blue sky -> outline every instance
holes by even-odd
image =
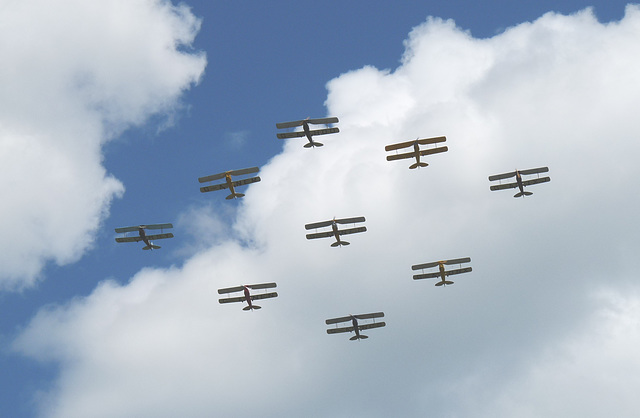
[[[0,24],[3,55],[15,59],[17,71],[0,71],[3,99],[0,113],[5,195],[24,205],[24,213],[5,202],[3,250],[18,273],[3,276],[0,297],[2,387],[0,405],[7,416],[73,416],[113,398],[99,416],[160,416],[186,410],[188,416],[211,416],[211,406],[203,392],[211,391],[222,412],[234,409],[224,389],[242,390],[243,386],[214,360],[235,353],[248,364],[234,364],[236,372],[262,380],[244,386],[248,393],[281,393],[264,415],[297,416],[308,407],[318,416],[384,415],[402,404],[404,416],[466,416],[477,408],[478,415],[582,416],[580,393],[587,398],[610,379],[603,370],[638,367],[638,358],[619,347],[628,345],[640,291],[633,279],[635,242],[629,240],[638,199],[628,195],[636,169],[628,163],[638,131],[625,117],[637,102],[635,86],[619,87],[630,77],[610,69],[634,69],[635,32],[602,24],[624,18],[626,2],[597,2],[365,2],[186,2],[179,20],[154,23],[160,37],[171,33],[178,41],[163,50],[149,34],[145,13],[110,2],[105,26],[126,34],[126,48],[108,36],[93,43],[84,37],[92,32],[70,11],[100,20],[99,5],[78,8],[75,1],[63,1],[52,11],[36,0],[23,6],[4,4],[5,14],[27,28]],[[117,377],[73,398],[85,376],[101,379],[100,361],[88,356],[81,341],[98,345],[97,358],[108,359],[114,335],[145,335],[139,330],[162,330],[163,317],[184,319],[168,326],[168,344],[160,346],[153,335],[139,345],[115,345],[113,367],[127,381],[138,382],[138,373],[127,378],[126,363],[176,364],[158,379],[188,383],[151,390],[136,405],[119,392]],[[450,150],[427,169],[411,174],[400,164],[377,167],[375,150],[387,143],[442,134],[451,138]],[[337,254],[322,243],[300,240],[282,222],[308,222],[339,216],[367,216],[370,230]],[[474,273],[442,296],[429,283],[402,282],[411,266],[431,258],[472,257]],[[372,338],[356,347],[324,334],[322,318],[347,314],[350,310],[387,311],[388,328],[371,331]],[[278,141],[274,123],[328,114],[340,117],[342,133],[327,138],[323,150],[303,150],[301,141]],[[504,193],[489,194],[486,176],[514,168],[549,164],[552,183],[536,187],[533,198],[515,203]],[[218,286],[277,280],[281,296],[252,317],[216,302]],[[197,177],[250,166],[268,166],[262,182],[248,188],[246,201],[226,201],[220,193],[199,194]],[[175,238],[161,243],[161,251],[143,252],[134,244],[115,244],[114,227],[173,221]],[[30,178],[20,176],[34,149],[19,146],[48,133],[42,153],[60,152],[59,172],[66,173],[66,149],[76,175],[86,166],[87,183],[49,175],[47,164],[34,167]],[[414,352],[433,342],[432,337],[443,339],[433,347],[445,350],[458,365],[448,368],[445,360],[406,370],[397,361],[399,344]],[[566,397],[561,414],[551,402],[536,410],[527,394],[545,395],[541,382],[547,376]],[[100,322],[109,300],[138,300],[139,305],[107,327]],[[597,358],[604,352],[621,361],[594,369],[590,379],[577,380],[572,366]],[[548,12],[570,15],[592,5],[600,25],[569,18],[529,24]],[[453,396],[448,389],[486,390],[487,406],[470,396],[451,407],[444,399]],[[625,138],[615,143],[624,154],[598,154],[598,132]],[[210,349],[211,359],[193,366],[185,359],[195,341]],[[383,254],[388,251],[393,261],[405,265],[391,285],[374,272],[388,272]],[[608,59],[609,67],[594,62],[562,60],[583,48]],[[552,293],[507,280],[524,269],[527,278],[558,290]],[[602,164],[600,173],[584,173],[594,188],[576,182],[575,170]],[[635,400],[621,394],[617,416],[632,416]],[[35,186],[59,195],[65,202],[20,193]],[[565,279],[583,262],[590,276],[583,283]],[[581,118],[588,120],[584,143],[570,138]],[[74,198],[99,186],[111,190],[86,201]],[[8,251],[23,240],[28,254],[54,254],[31,258]],[[438,21],[408,35],[429,17],[454,20],[455,27]],[[615,268],[592,261],[604,251],[616,259]],[[405,106],[413,116],[397,126],[390,122]],[[56,231],[77,228],[79,233],[55,244]],[[406,99],[405,85],[432,93]],[[450,327],[430,328],[433,318],[447,317]],[[376,383],[388,393],[390,402],[376,401]],[[559,366],[548,359],[556,349],[568,360]],[[210,299],[210,311],[193,313],[203,297]],[[160,355],[137,358],[149,343]],[[35,211],[69,213],[53,221]],[[483,146],[461,139],[472,135],[489,140]],[[45,46],[50,38],[62,45],[57,54]],[[584,147],[585,157],[570,157],[576,144]],[[131,2],[156,11],[160,3]],[[408,384],[430,378],[434,387]],[[421,232],[432,240],[424,244],[413,235]],[[564,368],[567,382],[551,372]],[[33,230],[48,232],[28,242]],[[248,342],[239,347],[223,345],[236,340]],[[73,88],[66,88],[66,74],[72,74]],[[30,225],[22,235],[12,225]],[[177,402],[157,402],[173,393]],[[293,385],[301,377],[318,382]],[[407,298],[422,291],[425,301]],[[262,370],[255,359],[273,363]],[[424,394],[435,387],[445,387],[444,392]],[[198,368],[209,377],[198,383]],[[491,329],[484,328],[481,320],[493,320]],[[578,35],[565,43],[564,32]],[[87,133],[83,141],[69,133]],[[598,287],[611,278],[611,289]],[[97,65],[104,57],[105,73]],[[182,333],[191,328],[198,337]]]

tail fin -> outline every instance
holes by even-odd
[[[455,283],[452,281],[444,280],[446,281],[441,281],[435,284],[435,286],[451,285]]]
[[[428,166],[428,163],[420,162],[416,162],[409,167],[410,169],[414,169],[418,167],[424,167]]]
[[[343,246],[350,245],[350,243],[345,241],[338,241],[331,244],[331,247]]]
[[[245,195],[246,194],[238,193],[233,193],[229,195],[224,199],[231,200],[229,199],[244,197]]]
[[[313,141],[304,145],[305,148],[318,147],[322,147],[324,144],[314,141]]]
[[[529,196],[533,194],[532,192],[525,191],[523,192],[515,193],[514,198],[516,198],[524,196]]]
[[[144,250],[148,250],[159,249],[162,247],[157,245],[151,244],[141,248]]]
[[[353,341],[361,339],[365,339],[369,338],[368,336],[361,334],[360,335],[356,335],[351,337],[350,340]]]

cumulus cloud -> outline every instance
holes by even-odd
[[[610,376],[633,385],[638,363],[626,346],[637,346],[638,287],[633,279],[638,267],[635,223],[638,134],[635,112],[640,104],[640,86],[633,82],[639,66],[640,8],[629,5],[622,21],[601,25],[589,9],[568,17],[551,13],[487,39],[475,39],[452,22],[433,18],[411,31],[401,67],[389,72],[367,67],[344,74],[328,83],[327,114],[340,116],[340,134],[325,138],[325,148],[309,150],[293,139],[261,171],[262,182],[249,186],[233,229],[237,238],[212,243],[186,261],[182,268],[141,270],[126,286],[104,281],[90,296],[40,311],[14,344],[24,355],[61,365],[60,377],[41,405],[43,417],[118,416],[232,416],[238,413],[266,416],[407,416],[532,415],[598,415],[578,401],[597,398],[607,379],[599,374],[614,368]],[[305,241],[303,224],[326,219],[366,215],[368,232],[353,236],[350,247],[330,249],[328,241]],[[409,162],[385,162],[385,144],[445,134],[449,152],[428,158],[429,168],[408,171]],[[532,187],[533,197],[515,200],[510,192],[489,192],[488,174],[548,165],[552,182]],[[218,306],[216,288],[276,280],[280,297],[265,301],[260,312],[242,312],[239,306]],[[372,338],[358,344],[325,332],[325,318],[383,310],[388,327],[368,332]],[[435,288],[432,281],[412,281],[410,266],[424,261],[471,256],[474,272],[455,279],[454,287]],[[631,417],[640,405],[629,391],[607,404],[609,414]],[[583,379],[582,366],[592,364],[589,379]]]
[[[0,241],[0,289],[19,289],[33,284],[47,260],[62,264],[76,261],[93,242],[92,236],[108,212],[111,200],[123,194],[124,186],[102,167],[101,145],[128,127],[144,123],[151,115],[163,114],[170,118],[178,108],[180,94],[202,76],[206,60],[203,54],[186,51],[199,29],[200,21],[194,17],[186,6],[173,6],[169,1],[132,1],[116,0],[97,2],[70,0],[55,3],[39,0],[4,3],[0,33],[0,53],[5,64],[0,69],[0,192],[3,197],[0,206],[2,237]]]

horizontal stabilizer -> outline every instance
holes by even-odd
[[[311,141],[313,142],[309,142],[303,145],[304,148],[320,147],[324,146],[324,144],[316,141]]]
[[[245,307],[244,306],[243,311],[245,311],[261,309],[261,306],[255,305],[251,305],[250,307],[249,305]]]
[[[451,285],[455,283],[452,281],[444,280],[446,281],[442,281],[435,283],[435,286],[438,286]]]
[[[350,242],[339,240],[341,241],[337,241],[331,244],[331,247],[346,246],[350,245]]]
[[[368,339],[369,337],[365,335],[361,334],[357,335],[355,335],[349,338],[350,341],[353,341],[363,339]]]

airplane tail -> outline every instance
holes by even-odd
[[[532,192],[525,191],[523,192],[515,193],[514,198],[516,198],[524,196],[529,196],[533,194]]]
[[[229,195],[225,198],[228,200],[235,198],[245,197],[244,196],[246,195],[242,193],[233,193]]]
[[[455,283],[452,281],[444,280],[446,281],[441,281],[435,284],[435,286],[451,285]]]
[[[331,244],[331,247],[343,246],[350,245],[350,243],[345,241],[338,241]]]
[[[418,167],[424,167],[428,166],[428,163],[422,162],[416,162],[409,167],[410,169],[414,169]]]
[[[242,309],[245,311],[256,309],[261,309],[261,306],[253,305],[249,306],[247,306]]]
[[[146,250],[160,249],[161,247],[162,246],[155,245],[151,243],[151,244],[146,246],[141,249]]]
[[[305,148],[318,147],[322,147],[324,144],[321,143],[316,141],[312,141],[304,145]]]
[[[350,338],[351,341],[359,340],[361,339],[365,339],[369,338],[368,336],[361,334],[359,335],[355,335]]]

